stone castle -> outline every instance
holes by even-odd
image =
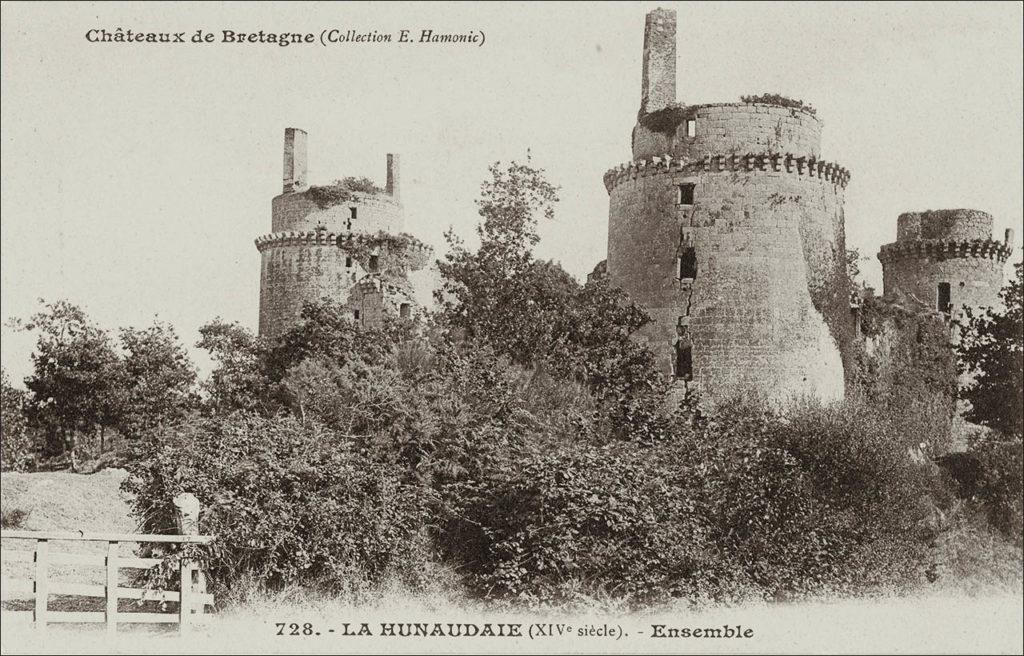
[[[844,396],[844,373],[857,332],[856,312],[851,311],[851,286],[846,266],[844,195],[851,173],[820,153],[822,123],[813,110],[797,102],[682,103],[676,98],[676,12],[659,8],[647,14],[643,46],[641,105],[632,136],[632,160],[609,170],[603,177],[610,201],[606,276],[648,311],[653,321],[639,332],[665,372],[675,378],[677,389],[692,389],[711,401],[752,393],[776,402],[803,395],[829,400]],[[992,217],[982,212],[955,210],[901,215],[897,242],[883,247],[880,257],[885,269],[885,290],[909,293],[947,313],[953,304],[994,305],[1010,247],[991,240]]]
[[[307,178],[307,132],[294,128],[285,129],[283,192],[272,200],[272,232],[255,239],[261,258],[259,332],[261,336],[276,337],[298,321],[304,304],[327,299],[346,304],[353,320],[365,326],[380,326],[385,316],[410,317],[431,293],[423,287],[431,283],[420,273],[429,277],[433,249],[403,232],[399,156],[388,153],[386,185],[382,190],[366,179],[347,178],[325,186],[310,186]]]
[[[640,111],[632,135],[632,160],[609,170],[603,178],[609,196],[608,259],[595,270],[644,308],[653,320],[636,335],[652,350],[661,369],[674,379],[676,391],[693,391],[711,402],[751,393],[775,402],[805,395],[827,400],[843,397],[852,352],[860,339],[858,302],[852,302],[845,237],[844,193],[851,173],[820,154],[822,124],[813,109],[791,100],[684,105],[676,97],[676,12],[659,8],[647,14],[644,36]],[[387,182],[383,190],[364,179],[349,178],[324,187],[310,187],[307,178],[307,134],[291,127],[284,134],[284,192],[272,200],[272,232],[255,240],[261,254],[260,335],[276,336],[297,322],[304,302],[330,298],[346,304],[355,322],[378,327],[385,316],[407,316],[429,303],[435,283],[431,249],[403,232],[398,156],[387,155]],[[944,210],[900,215],[896,241],[881,248],[885,294],[908,298],[950,318],[963,308],[996,305],[1013,232],[1007,231],[1005,244],[991,240],[992,216],[974,210]]]
[[[976,210],[956,209],[906,213],[898,216],[896,241],[882,246],[878,256],[883,266],[883,285],[885,294],[904,296],[956,319],[965,308],[976,308],[996,305],[1002,284],[1004,266],[1012,251],[1013,229],[1006,229],[1004,242],[992,241],[993,218],[990,214]]]

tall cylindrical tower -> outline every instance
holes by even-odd
[[[692,386],[711,402],[753,392],[776,402],[804,395],[828,399],[841,398],[844,391],[843,352],[854,336],[845,259],[844,190],[850,175],[845,169],[820,157],[821,122],[810,109],[765,103],[682,105],[674,98],[675,12],[659,9],[647,15],[641,111],[633,133],[633,160],[610,170],[603,179],[610,196],[607,272],[612,284],[623,289],[654,318],[638,335],[654,352],[664,371],[673,375],[680,387]],[[672,70],[656,71],[671,62]]]
[[[289,128],[285,131],[283,193],[272,200],[272,232],[258,238],[255,243],[261,255],[259,332],[261,336],[275,337],[298,321],[304,304],[328,299],[349,305],[353,318],[364,324],[377,325],[385,314],[408,315],[415,302],[405,277],[410,269],[424,267],[431,249],[410,236],[402,234],[403,215],[400,197],[398,155],[387,154],[387,184],[382,190],[365,178],[346,178],[326,186],[309,186],[307,176],[307,134],[301,129]]]
[[[1007,229],[1004,243],[992,239],[993,217],[985,212],[967,209],[952,209],[904,213],[897,218],[897,241],[881,246],[878,257],[882,264],[884,293],[907,296],[925,305],[954,317],[965,307],[978,308],[996,305],[1003,280],[1003,268],[1012,251],[1013,231]]]

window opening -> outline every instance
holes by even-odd
[[[692,184],[682,184],[678,186],[678,196],[677,200],[679,204],[686,205],[692,205],[694,202],[694,193],[695,185],[691,183]]]

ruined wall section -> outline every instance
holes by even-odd
[[[283,193],[271,200],[271,232],[256,239],[256,246],[261,255],[260,309],[259,330],[261,336],[273,337],[281,334],[298,321],[305,303],[327,300],[349,305],[355,319],[364,325],[380,325],[385,314],[411,313],[416,303],[414,289],[406,277],[409,271],[426,267],[433,253],[430,247],[402,232],[404,226],[401,196],[399,156],[388,153],[386,185],[382,190],[361,181],[317,187],[308,186],[308,139],[306,131],[288,127],[284,141]]]
[[[825,398],[841,398],[844,390],[843,351],[853,336],[845,266],[843,191],[849,173],[834,164],[790,155],[724,155],[689,161],[660,157],[622,165],[605,175],[610,197],[608,276],[652,315],[653,322],[641,330],[639,337],[651,348],[664,372],[673,374],[678,326],[683,322],[692,344],[692,384],[708,399],[752,392],[780,401],[805,394]],[[692,248],[697,260],[693,281],[679,279],[679,248]],[[680,203],[680,185],[694,185],[692,204]]]
[[[383,193],[377,194],[353,192],[350,199],[327,207],[322,207],[315,202],[310,191],[306,190],[299,192],[279,195],[272,200],[272,232],[303,231],[313,231],[319,227],[335,233],[353,232],[371,234],[378,232],[400,233],[404,228],[404,219],[401,205],[396,199]]]
[[[670,107],[641,116],[633,130],[632,148],[634,161],[667,155],[687,159],[702,158],[709,154],[788,153],[799,156],[820,158],[821,122],[810,110],[757,103],[721,103]]]

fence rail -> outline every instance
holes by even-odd
[[[118,551],[120,543],[154,543],[209,544],[214,536],[186,535],[80,533],[48,531],[2,531],[0,538],[35,541],[34,551],[3,549],[2,556],[6,560],[34,563],[33,579],[4,578],[1,582],[5,598],[34,598],[34,610],[2,611],[2,615],[14,619],[31,618],[37,630],[44,633],[49,623],[105,623],[108,634],[115,635],[118,623],[177,623],[181,632],[187,632],[205,613],[205,606],[214,604],[214,597],[205,591],[205,576],[194,562],[182,560],[179,567],[180,592],[126,587],[119,585],[120,569],[148,569],[159,565],[164,561],[154,558],[122,557]],[[72,564],[106,569],[106,581],[104,585],[67,582],[49,579],[49,567],[54,564]],[[105,599],[105,611],[63,612],[49,609],[49,595],[70,595]],[[118,612],[118,603],[120,599],[178,603],[178,613]],[[107,544],[106,555],[52,552],[49,541],[103,542]]]

